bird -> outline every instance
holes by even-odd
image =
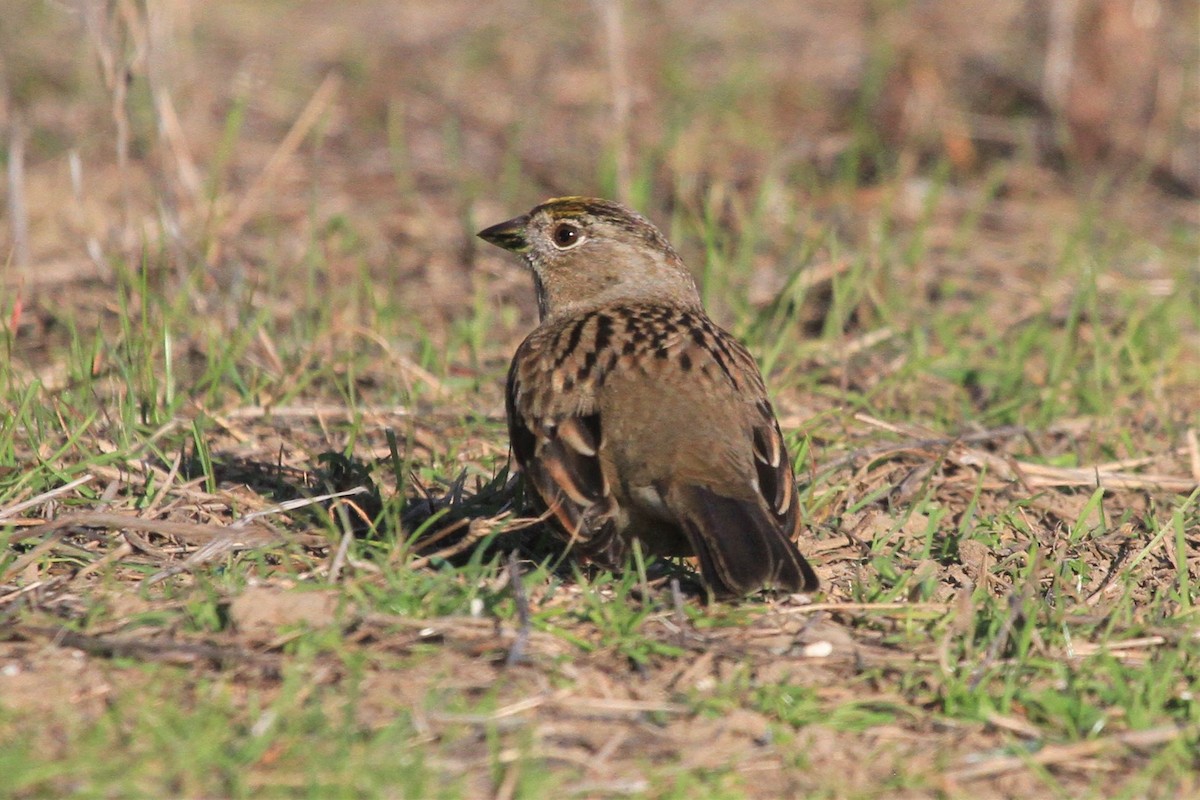
[[[625,564],[635,538],[645,552],[662,557],[695,556],[703,584],[718,598],[740,597],[766,590],[791,593],[816,591],[819,579],[796,546],[802,523],[792,465],[758,365],[747,349],[708,317],[692,274],[667,239],[646,217],[612,200],[574,196],[549,199],[527,213],[479,231],[479,238],[522,257],[532,274],[540,322],[516,349],[506,379],[506,413],[513,463],[528,492],[558,526],[558,532],[583,560],[616,571]]]

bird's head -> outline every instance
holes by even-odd
[[[533,272],[542,319],[617,302],[657,301],[687,308],[699,308],[700,302],[694,279],[666,238],[643,216],[613,201],[580,197],[564,197],[546,201],[526,214],[484,229],[478,235],[486,241],[522,256]]]

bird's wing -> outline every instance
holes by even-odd
[[[550,512],[581,555],[609,566],[620,566],[625,549],[617,534],[614,516],[616,506],[599,457],[603,439],[600,416],[595,399],[595,387],[587,385],[588,372],[596,366],[596,357],[580,350],[584,323],[558,331],[539,331],[527,339],[517,351],[508,374],[506,404],[513,458],[537,500]]]
[[[780,428],[769,403],[764,397],[757,404],[759,418],[752,430],[754,464],[759,491],[781,530],[791,539],[799,538],[800,518],[793,471]]]

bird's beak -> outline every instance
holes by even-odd
[[[489,243],[518,254],[526,252],[530,247],[526,234],[526,229],[529,222],[529,215],[523,215],[481,230],[477,235]]]

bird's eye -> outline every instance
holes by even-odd
[[[557,225],[552,232],[552,238],[555,245],[562,249],[568,248],[578,243],[581,237],[581,232],[578,226],[571,223],[564,222]]]

